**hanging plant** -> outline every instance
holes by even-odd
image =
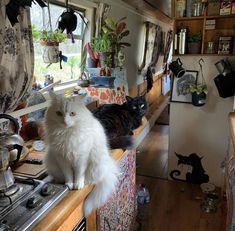
[[[207,95],[208,93],[208,89],[203,75],[202,66],[201,62],[204,62],[203,59],[200,59],[199,62],[201,75],[202,77],[202,83],[191,84],[189,87],[188,91],[192,94],[192,104],[195,106],[203,106],[206,102]]]
[[[35,41],[40,40],[40,42],[43,48],[42,51],[43,61],[46,63],[56,63],[62,60],[62,54],[59,50],[59,43],[63,42],[67,39],[67,35],[61,30],[57,29],[53,31],[52,28],[51,20],[50,5],[48,1],[48,5],[47,10],[48,10],[49,30],[44,24],[42,30],[37,30],[34,25],[32,28],[32,34]],[[60,68],[62,69],[62,65]]]

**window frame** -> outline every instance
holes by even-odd
[[[78,84],[76,84],[79,79],[79,77],[76,79],[71,79],[64,82],[59,82],[61,83],[56,84],[53,90],[58,93],[61,94],[65,92],[67,90],[77,85]],[[76,40],[80,40],[81,42],[81,56],[85,42],[83,41],[86,40],[86,33],[90,31],[86,31],[86,29],[83,22],[81,30],[81,35],[75,34],[73,34],[74,39]],[[69,6],[73,6],[71,7],[76,11],[74,12],[78,11],[83,14],[84,17],[86,17],[86,11],[87,11],[85,7],[83,8],[70,3]],[[63,3],[59,1],[55,0],[51,0],[50,3],[51,4],[61,7],[63,7],[65,11],[66,9],[66,5]],[[68,34],[66,38],[71,39],[71,38]],[[42,90],[44,88],[43,86]]]

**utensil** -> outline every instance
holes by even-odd
[[[14,162],[19,160],[20,156],[22,158],[26,156],[28,152],[28,148],[27,148],[23,139],[19,134],[19,124],[17,120],[13,117],[7,114],[0,114],[0,118],[7,119],[12,123],[14,127],[14,131],[13,132],[9,131],[5,131],[0,133],[0,148],[5,147],[18,147],[13,145],[17,145],[15,144],[22,146],[22,150],[20,154],[17,148],[11,148],[9,149],[10,155],[10,159],[11,163],[15,163]]]

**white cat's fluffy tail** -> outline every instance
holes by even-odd
[[[112,193],[113,192],[114,192],[117,182],[118,169],[115,163],[112,163],[113,167],[109,166],[109,172],[106,173],[108,174],[104,174],[102,179],[96,184],[94,188],[87,197],[84,204],[84,216],[86,217],[94,210],[102,206],[108,200]]]

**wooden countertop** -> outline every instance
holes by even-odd
[[[230,112],[229,115],[229,125],[231,137],[233,143],[234,151],[235,149],[235,112]]]
[[[75,190],[71,191],[63,198],[61,202],[57,205],[34,227],[33,231],[71,231],[71,227],[75,227],[76,225],[83,216],[83,202],[86,197],[93,187],[92,185],[88,185],[83,188],[84,189],[79,190]],[[112,150],[112,157],[116,160],[120,160],[124,154],[124,151],[121,149],[114,149],[116,150]],[[92,228],[89,229],[89,225],[90,227],[94,227],[91,221],[91,224],[89,224],[89,217],[88,220],[88,229],[90,230],[94,230],[96,229]],[[91,214],[91,217],[96,215],[95,214]]]

